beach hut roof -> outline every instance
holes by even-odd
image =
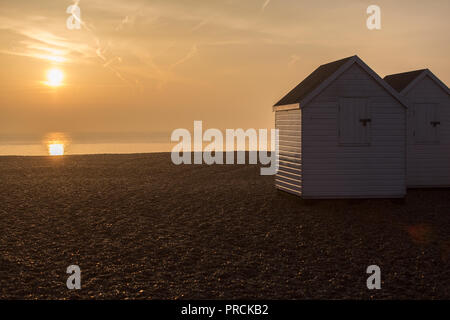
[[[448,94],[450,94],[449,88],[441,81],[428,69],[423,69],[401,73],[389,75],[384,78],[385,81],[399,93],[404,94],[414,87],[416,83],[417,83],[422,79],[427,76],[429,77]]]
[[[345,71],[355,63],[361,67],[370,75],[386,90],[406,108],[406,104],[397,92],[382,79],[356,55],[329,63],[320,66],[307,77],[279,101],[273,107],[297,104],[301,107],[305,105]]]

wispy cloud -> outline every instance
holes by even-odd
[[[197,54],[198,50],[197,45],[194,44],[189,51],[184,57],[172,64],[169,68],[169,70],[171,70],[177,66],[183,64]]]
[[[300,59],[300,57],[299,56],[294,54],[293,56],[292,54],[289,62],[288,65],[291,66],[298,62]]]
[[[174,81],[189,81],[181,75],[183,71],[179,66],[189,62],[198,52],[199,48],[205,48],[205,52],[218,50],[215,46],[275,45],[295,45],[303,40],[295,26],[289,25],[289,33],[282,22],[274,24],[267,24],[254,12],[255,4],[264,10],[271,4],[270,0],[255,0],[246,12],[233,8],[238,2],[223,3],[215,2],[207,6],[199,5],[198,10],[186,10],[186,3],[167,1],[146,2],[142,0],[109,0],[107,5],[98,0],[86,2],[76,0],[72,3],[81,7],[81,17],[78,21],[82,26],[81,30],[67,30],[64,18],[69,17],[65,11],[31,11],[29,16],[13,11],[0,14],[0,29],[7,29],[20,36],[11,47],[0,47],[0,52],[36,58],[54,62],[80,64],[85,63],[90,64],[94,63],[109,70],[118,78],[129,84],[141,79],[154,79],[159,85]],[[172,49],[162,55],[160,49],[169,47],[172,42]],[[175,53],[186,52],[181,58]],[[145,62],[147,56],[152,56],[151,61]],[[189,75],[193,80],[196,75]]]
[[[194,32],[198,30],[202,27],[206,25],[212,18],[213,17],[209,17],[207,18],[202,20],[197,24],[189,31]]]
[[[134,24],[136,17],[137,16],[132,16],[126,15],[115,28],[116,31],[120,31],[127,27],[127,26],[131,26]]]
[[[271,1],[272,0],[265,0],[265,1],[262,6],[261,9],[263,11],[264,11]]]
[[[11,55],[24,56],[38,59],[42,59],[55,62],[72,62],[75,57],[91,58],[94,56],[94,52],[87,44],[71,41],[64,37],[56,35],[53,33],[25,22],[19,25],[12,24],[5,26],[0,24],[0,29],[9,30],[11,35],[15,40],[12,46],[6,48],[4,47],[0,48],[0,52]]]

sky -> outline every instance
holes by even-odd
[[[66,0],[12,1],[0,0],[0,150],[0,154],[25,153],[16,147],[41,143],[56,133],[64,135],[74,145],[108,144],[116,147],[121,144],[144,143],[158,144],[161,152],[170,140],[171,131],[178,128],[192,129],[194,120],[202,120],[204,128],[274,128],[274,116],[270,107],[321,64],[356,54],[381,76],[429,67],[444,83],[450,83],[450,45],[448,40],[450,0],[421,1],[407,0],[349,0],[345,1],[327,0],[146,0],[81,0],[77,2],[81,12],[81,29],[69,29],[66,22],[71,15],[65,11],[75,2]],[[367,7],[373,3],[381,7],[381,30],[370,30],[366,27]],[[65,75],[62,85],[55,87],[47,85],[46,73],[54,67]],[[94,146],[88,152],[96,153]],[[145,151],[135,147],[132,151]]]

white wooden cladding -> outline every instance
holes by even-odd
[[[279,169],[276,175],[275,180],[276,187],[281,190],[298,195],[302,195],[302,190],[301,141],[301,109],[296,109],[294,110],[284,110],[275,112],[275,128],[279,130],[279,152],[278,159]]]

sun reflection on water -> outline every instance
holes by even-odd
[[[49,155],[54,156],[60,156],[64,155],[64,144],[62,143],[52,143],[48,145],[48,149]]]
[[[63,156],[66,152],[67,146],[69,141],[65,134],[63,133],[53,132],[55,133],[50,133],[45,137],[44,142],[46,146],[47,151],[49,156]]]

